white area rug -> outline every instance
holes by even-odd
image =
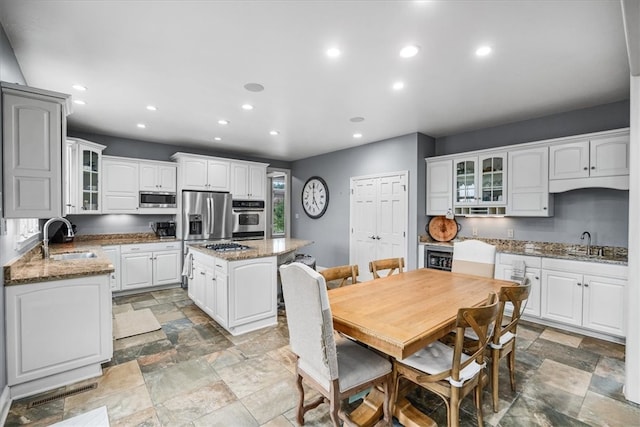
[[[63,421],[51,425],[51,427],[110,427],[106,405],[98,408]]]
[[[162,328],[150,309],[146,308],[141,310],[137,310],[120,313],[116,313],[114,316],[113,327],[113,334],[115,339],[119,339],[154,331]]]

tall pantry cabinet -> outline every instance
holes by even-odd
[[[3,82],[1,86],[2,94],[2,128],[4,201],[3,214],[4,218],[48,218],[63,215],[62,180],[63,161],[62,145],[66,132],[66,115],[70,113],[71,107],[69,95]]]

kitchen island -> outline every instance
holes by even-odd
[[[188,278],[188,294],[195,304],[232,335],[238,335],[277,324],[277,278],[279,265],[292,259],[295,251],[314,242],[305,240],[281,238],[241,242],[249,249],[225,252],[219,252],[206,248],[204,244],[190,244],[184,271]]]

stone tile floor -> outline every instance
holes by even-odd
[[[113,313],[150,308],[162,326],[161,330],[114,341],[114,359],[104,367],[103,376],[30,398],[13,402],[5,426],[26,425],[45,426],[106,405],[111,426],[258,426],[279,427],[295,425],[296,389],[294,379],[294,357],[288,347],[288,336],[285,317],[281,315],[277,326],[236,337],[229,335],[189,300],[184,290],[178,288],[114,298]],[[502,361],[500,389],[501,411],[493,414],[489,391],[484,392],[485,425],[493,426],[640,426],[640,406],[625,401],[622,392],[624,377],[624,346],[523,322],[519,330],[517,358],[517,393],[511,393],[506,374],[506,362]],[[446,409],[439,399],[425,391],[418,390],[408,397],[416,406],[429,415],[440,425],[446,425]],[[94,382],[98,384],[96,389],[28,409],[28,402]],[[330,426],[326,404],[306,415],[306,426]],[[475,411],[471,396],[461,404],[461,425],[476,425]]]

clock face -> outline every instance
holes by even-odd
[[[326,212],[329,201],[329,193],[327,185],[322,178],[315,176],[308,179],[303,188],[302,193],[302,203],[305,213],[312,218],[319,218]]]

